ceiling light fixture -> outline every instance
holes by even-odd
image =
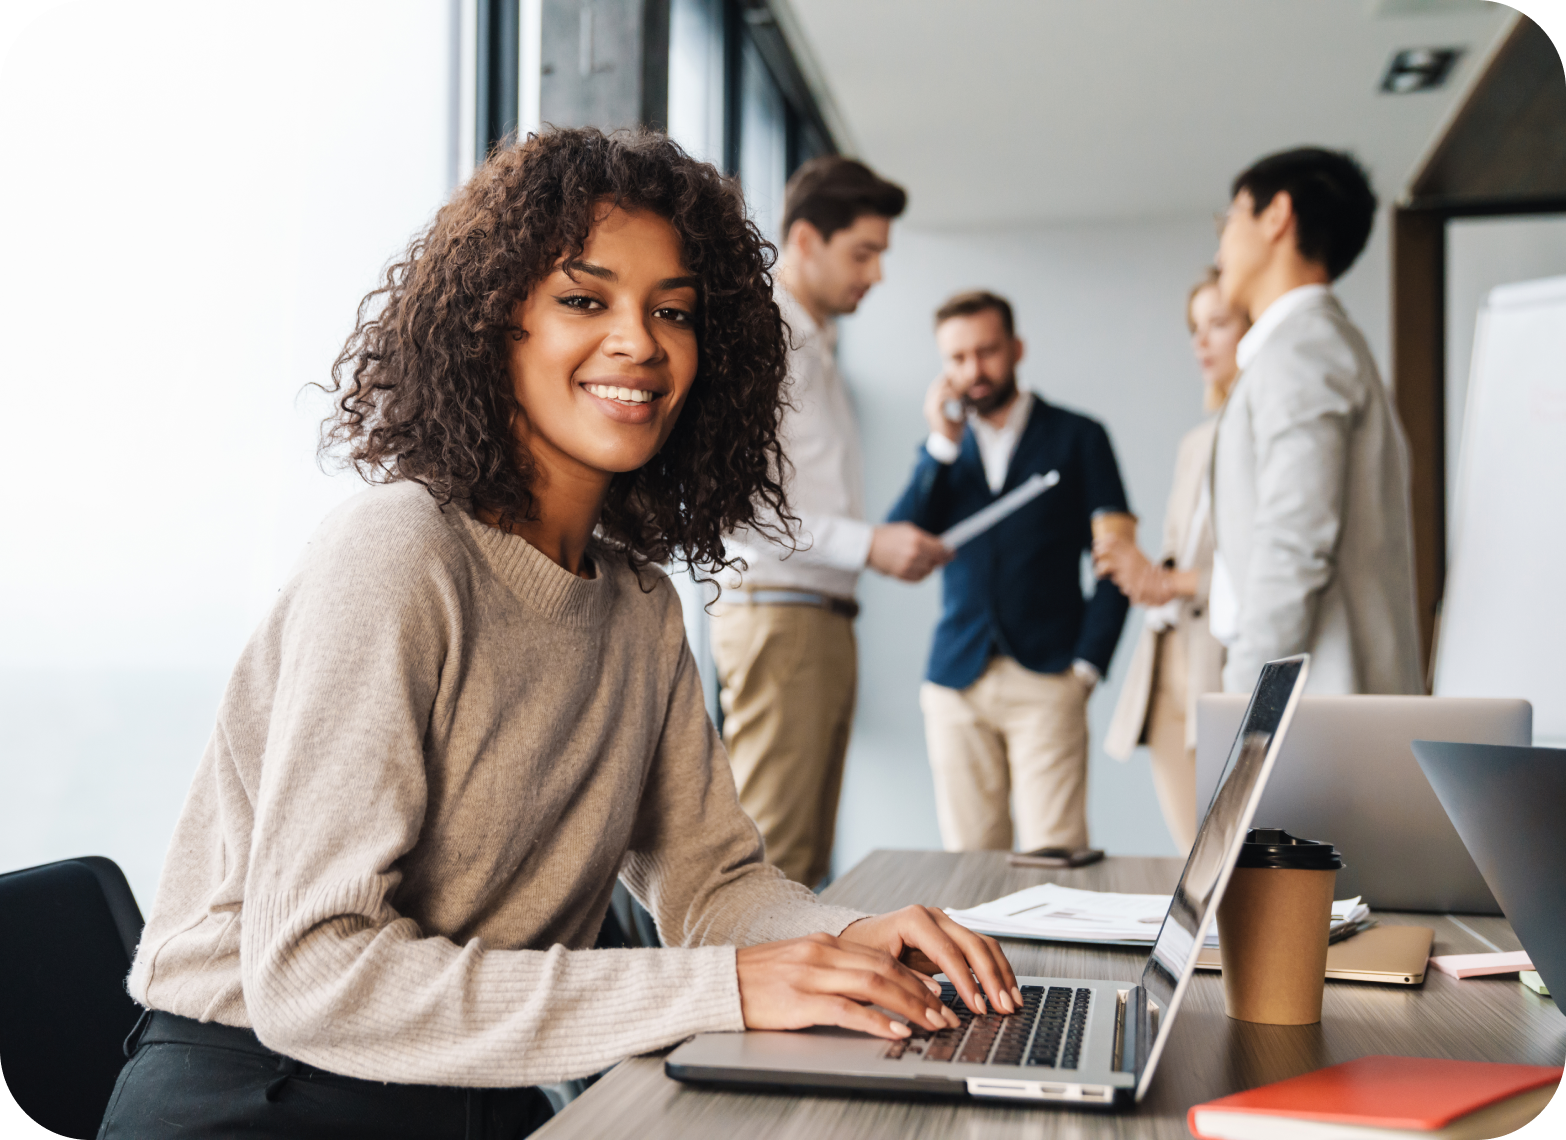
[[[1416,48],[1399,51],[1393,56],[1380,83],[1380,91],[1388,93],[1403,94],[1436,89],[1444,85],[1464,49],[1460,47],[1445,48]]]

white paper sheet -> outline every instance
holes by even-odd
[[[1052,470],[1045,474],[1036,473],[995,502],[956,524],[939,536],[945,546],[955,549],[992,527],[1030,501],[1060,482],[1059,470]]]
[[[994,936],[1039,940],[1152,944],[1170,905],[1171,896],[1088,891],[1047,882],[969,909],[947,909],[947,913],[961,925]],[[1370,914],[1359,897],[1333,902],[1332,927],[1361,920]],[[1217,931],[1209,931],[1205,945],[1218,945]]]

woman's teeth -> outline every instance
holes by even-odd
[[[652,401],[654,395],[651,391],[614,386],[595,384],[588,384],[583,386],[587,392],[600,398],[635,404],[647,403]]]

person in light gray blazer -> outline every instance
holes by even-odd
[[[1249,692],[1265,661],[1304,651],[1313,654],[1309,690],[1328,693],[1421,693],[1407,444],[1368,347],[1328,287],[1356,260],[1369,235],[1377,202],[1364,173],[1351,156],[1305,147],[1264,158],[1235,179],[1218,255],[1220,289],[1227,301],[1249,313],[1254,323],[1237,348],[1240,375],[1217,425],[1211,483],[1216,548],[1210,600],[1211,629],[1228,650],[1222,678],[1226,692]]]

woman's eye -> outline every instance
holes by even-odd
[[[604,307],[597,299],[586,295],[572,295],[557,299],[565,307],[577,309],[581,311],[590,311],[595,307]]]
[[[693,316],[687,311],[665,307],[655,310],[655,315],[662,319],[667,320],[680,325],[689,326],[693,323]]]

